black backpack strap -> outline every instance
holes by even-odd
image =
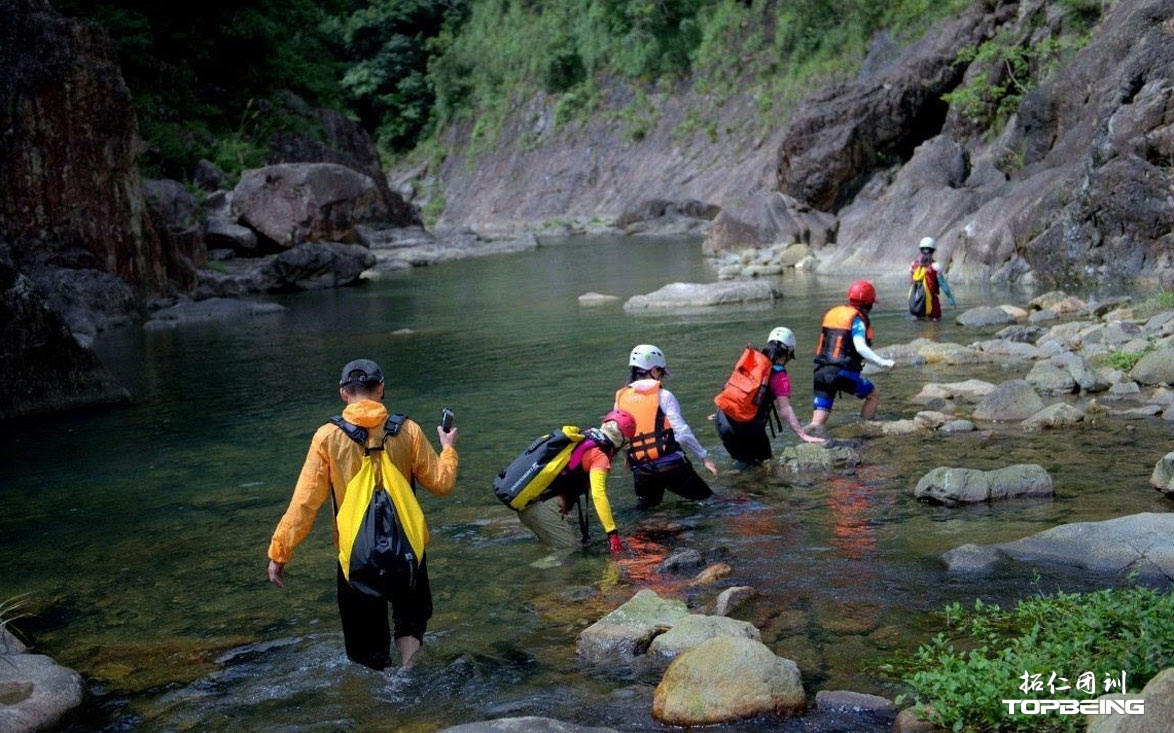
[[[384,427],[384,432],[385,438],[396,436],[407,418],[406,414],[396,413],[389,416]]]
[[[329,422],[337,426],[351,439],[366,449],[368,433],[366,429],[348,421],[340,415],[336,415],[330,418]]]

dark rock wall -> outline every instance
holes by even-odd
[[[169,273],[181,282],[190,280],[192,254],[170,251],[148,215],[136,162],[139,140],[131,97],[117,65],[112,45],[100,29],[57,15],[46,0],[4,0],[0,15],[0,232],[8,237],[20,258],[67,258],[59,264],[90,267],[117,275],[145,295],[165,292]]]

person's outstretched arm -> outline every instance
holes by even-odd
[[[952,307],[956,307],[956,302],[955,297],[952,292],[943,270],[940,269],[940,266],[934,265],[938,267],[937,278],[941,288],[941,290],[948,300]]]
[[[780,396],[775,398],[775,407],[779,415],[804,442],[815,443],[822,443],[826,441],[822,438],[816,437],[810,435],[805,432],[792,407],[787,397]]]

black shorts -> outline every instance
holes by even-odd
[[[862,399],[868,397],[873,391],[875,387],[872,382],[865,378],[858,372],[854,372],[835,365],[826,365],[815,368],[813,380],[814,393],[813,408],[819,410],[831,410],[836,397],[840,393],[847,393]]]
[[[748,464],[760,463],[771,459],[772,451],[765,420],[757,419],[747,422],[735,421],[722,411],[717,410],[714,421],[716,429],[725,448],[733,460]]]
[[[349,585],[340,566],[337,567],[337,596],[347,656],[353,661],[377,670],[384,669],[391,664],[392,629],[388,619],[389,602],[394,623],[394,638],[411,636],[422,642],[428,621],[433,613],[432,600],[425,559],[420,565],[414,585],[399,592],[390,600],[362,593]]]
[[[709,498],[713,493],[706,482],[698,474],[686,456],[679,453],[651,462],[632,465],[634,488],[640,508],[651,508],[657,506],[662,500],[666,489],[684,498],[697,501]]]

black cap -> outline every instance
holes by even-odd
[[[375,362],[368,359],[358,359],[350,362],[343,368],[340,378],[340,387],[352,383],[383,383],[384,377],[380,368]]]

